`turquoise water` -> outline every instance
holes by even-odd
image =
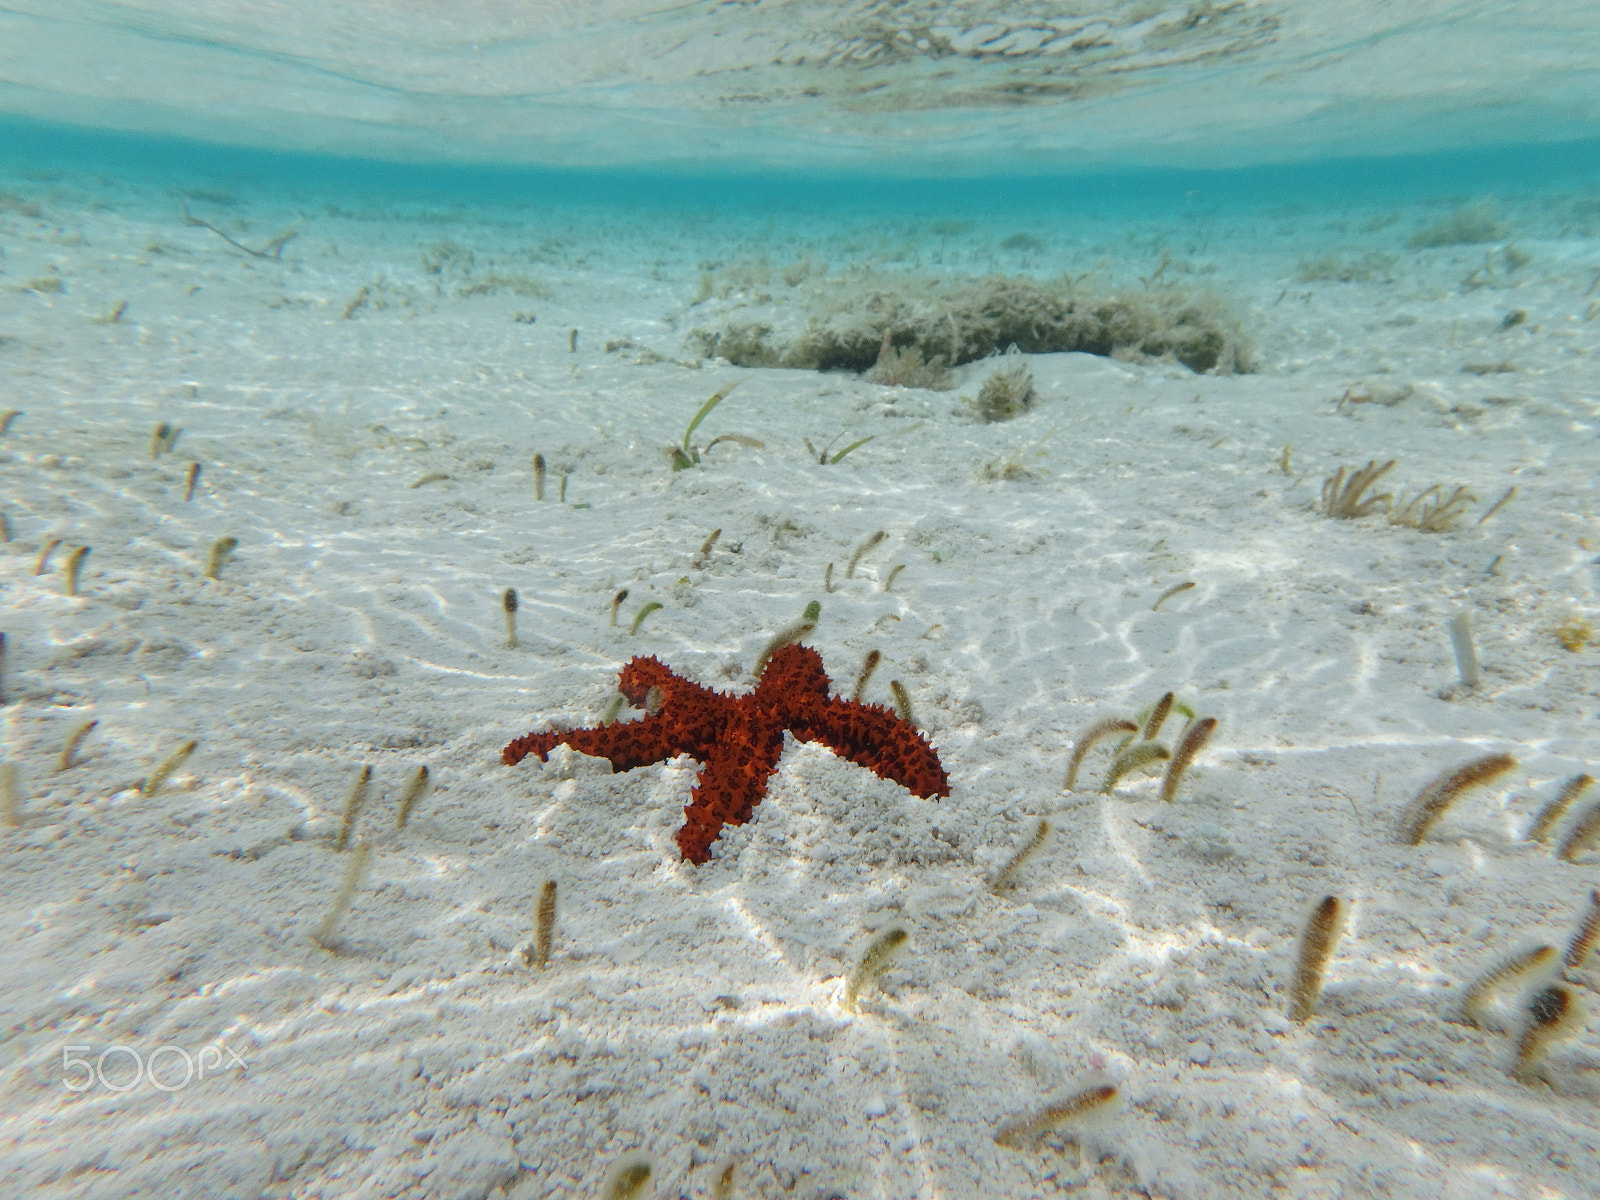
[[[22,118],[0,118],[0,172],[45,182],[53,173],[105,177],[192,192],[247,190],[258,200],[277,195],[289,201],[366,197],[386,203],[451,204],[488,208],[501,204],[739,209],[750,211],[884,210],[960,215],[1077,211],[1112,217],[1157,218],[1210,207],[1400,205],[1485,197],[1534,200],[1563,192],[1581,193],[1600,185],[1600,137],[1556,143],[1505,144],[1382,157],[1333,157],[1209,170],[1137,168],[952,176],[827,170],[557,169],[520,165],[425,163],[231,146],[180,138],[132,135]]]

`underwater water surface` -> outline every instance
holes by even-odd
[[[130,178],[166,170],[171,187],[222,191],[247,179],[262,193],[364,191],[391,199],[422,196],[481,208],[497,201],[604,205],[927,212],[1078,211],[1182,214],[1208,204],[1324,203],[1523,192],[1591,176],[1600,146],[1600,41],[1587,3],[1507,3],[1127,0],[1114,4],[811,2],[807,0],[674,4],[637,0],[580,5],[482,0],[469,6],[390,0],[331,6],[299,0],[244,6],[188,0],[16,0],[0,11],[0,159],[20,170],[101,166]]]
[[[632,0],[579,5],[486,0],[464,6],[389,0],[332,6],[299,0],[245,6],[188,0],[13,0],[0,14],[0,112],[98,128],[195,138],[214,143],[400,160],[599,169],[667,165],[719,175],[751,168],[874,174],[1057,174],[1140,166],[1210,167],[1416,153],[1487,145],[1568,141],[1595,136],[1600,107],[1593,81],[1600,58],[1588,3],[1266,0],[1078,4],[773,0],[677,4]]]

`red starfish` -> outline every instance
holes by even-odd
[[[915,728],[887,708],[829,696],[829,684],[820,655],[809,647],[790,645],[775,651],[752,693],[736,696],[716,692],[683,679],[653,657],[631,659],[619,676],[618,690],[634,705],[643,705],[651,688],[660,688],[661,703],[658,714],[604,728],[528,734],[509,743],[502,756],[511,765],[534,753],[542,760],[558,743],[610,761],[613,771],[624,771],[686,753],[704,763],[676,839],[685,859],[703,864],[725,823],[742,824],[750,818],[778,764],[786,728],[799,740],[822,742],[839,755],[926,798],[949,795],[949,781],[936,752]]]

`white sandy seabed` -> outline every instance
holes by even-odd
[[[175,192],[17,176],[0,212],[3,407],[22,410],[4,436],[5,760],[20,772],[20,826],[0,833],[3,1194],[39,1197],[592,1197],[626,1154],[648,1154],[655,1197],[1592,1196],[1600,1136],[1600,1015],[1554,1046],[1531,1082],[1511,1077],[1526,992],[1509,991],[1479,1029],[1458,1020],[1463,987],[1518,947],[1568,944],[1600,873],[1593,854],[1563,862],[1525,831],[1563,781],[1600,760],[1595,644],[1575,644],[1598,613],[1596,207],[1577,195],[1506,204],[1500,242],[1408,250],[1406,237],[1454,205],[1111,218],[815,219],[563,210],[192,200],[192,210],[250,247],[296,228],[279,258],[251,258],[180,216]],[[785,263],[943,273],[1096,271],[1130,285],[1168,253],[1168,274],[1230,296],[1256,344],[1257,372],[1227,377],[1073,354],[1030,357],[1039,399],[1017,420],[983,425],[964,406],[992,364],[963,367],[954,392],[693,359],[683,335],[747,295],[695,302],[706,263],[781,298]],[[630,655],[652,654],[707,687],[745,691],[759,648],[815,598],[824,606],[812,643],[845,693],[871,648],[884,655],[867,699],[900,679],[953,780],[948,799],[924,801],[815,745],[789,743],[764,804],[696,868],[672,844],[696,769],[686,758],[620,775],[569,751],[505,768],[500,747],[530,729],[596,724]],[[1078,791],[1062,789],[1067,750],[1091,721],[1137,711],[1167,689],[1221,725],[1169,806],[1146,775],[1100,794],[1108,749],[1092,754]],[[1386,487],[1466,486],[1477,499],[1450,533],[1323,516],[1315,502],[1334,468],[1393,458]],[[1352,912],[1312,1020],[1288,1020],[1288,989],[1305,914],[1329,893]],[[1438,772],[1497,750],[1519,761],[1499,785],[1466,793],[1420,847],[1399,845],[1396,822]],[[995,1134],[1093,1081],[1114,1082],[1122,1099],[1099,1124],[999,1145]],[[375,785],[354,827],[371,867],[327,950],[313,939],[351,858],[333,843],[361,766]],[[895,923],[910,939],[850,1013],[844,980],[876,933]],[[739,383],[695,438],[738,432],[677,473],[663,455],[707,396]],[[542,971],[523,961],[544,880],[560,884],[553,959]],[[1445,624],[1464,609],[1475,625],[1483,682],[1460,687]],[[1044,816],[1053,834],[998,895],[988,882]],[[395,799],[423,763],[437,784],[399,831]],[[153,795],[138,784],[188,738],[199,747]],[[870,436],[877,439],[825,466],[802,443]],[[215,581],[202,577],[209,546],[228,535],[240,544]],[[58,567],[77,545],[92,547],[74,598]],[[504,588],[520,592],[519,647],[505,645]],[[1594,960],[1568,972],[1574,995],[1594,1006]],[[157,423],[182,428],[171,454],[149,456]],[[61,749],[86,719],[98,722],[66,770]],[[878,529],[888,534],[846,579],[852,551]],[[532,454],[549,464],[545,500],[533,498]]]

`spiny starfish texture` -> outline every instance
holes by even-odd
[[[609,760],[615,773],[662,761],[684,752],[704,763],[676,840],[684,857],[695,864],[707,861],[724,824],[742,824],[751,817],[777,767],[786,729],[799,740],[821,742],[839,755],[926,798],[949,795],[949,781],[935,750],[912,725],[885,707],[832,697],[820,654],[810,648],[792,644],[773,653],[753,692],[737,696],[716,692],[681,678],[654,657],[634,657],[620,673],[618,689],[634,706],[643,706],[652,688],[660,688],[660,710],[642,719],[603,728],[529,734],[507,744],[502,757],[510,765],[533,753],[543,760],[557,744]]]

